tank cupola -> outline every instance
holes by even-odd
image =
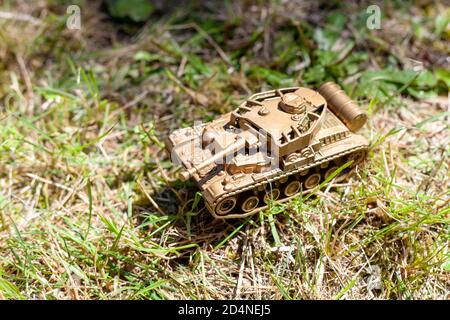
[[[294,92],[288,92],[290,93],[283,94],[281,98],[280,105],[281,109],[286,112],[292,114],[300,114],[305,112],[308,105],[312,104],[303,97]]]

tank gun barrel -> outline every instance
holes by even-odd
[[[194,165],[190,168],[181,172],[180,175],[181,179],[185,181],[189,179],[193,174],[214,163],[218,160],[240,149],[245,146],[246,139],[239,137],[235,142],[231,144],[221,151],[216,153],[211,157],[200,163],[196,165]]]

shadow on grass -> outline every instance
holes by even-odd
[[[184,183],[177,180],[170,186],[165,185],[158,189],[151,195],[147,195],[142,192],[140,196],[133,204],[133,215],[136,219],[136,226],[144,230],[155,240],[162,242],[166,239],[170,239],[170,243],[175,243],[179,245],[194,244],[198,247],[205,248],[218,248],[233,237],[243,226],[248,223],[249,218],[225,220],[214,218],[205,206],[204,201],[197,187],[192,183]],[[192,250],[184,250],[182,254],[178,257],[179,262],[188,262],[188,253],[192,253],[195,249],[193,246]]]

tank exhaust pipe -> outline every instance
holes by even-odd
[[[362,110],[358,106],[342,89],[339,85],[333,82],[326,82],[319,87],[319,92],[326,100],[330,109],[342,120],[351,131],[356,132],[366,123],[367,119],[367,114]]]

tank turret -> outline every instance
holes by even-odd
[[[337,84],[329,82],[322,85],[318,91],[301,87],[284,88],[255,94],[243,102],[237,109],[210,122],[189,128],[179,129],[169,135],[166,145],[173,161],[185,167],[180,175],[183,180],[192,178],[196,181],[203,193],[206,205],[213,215],[218,218],[244,217],[266,208],[271,200],[286,201],[299,194],[310,192],[331,175],[341,166],[348,162],[353,168],[364,158],[369,142],[362,136],[355,133],[367,121],[367,116],[342,90]],[[339,175],[335,179],[343,179],[346,175]]]

